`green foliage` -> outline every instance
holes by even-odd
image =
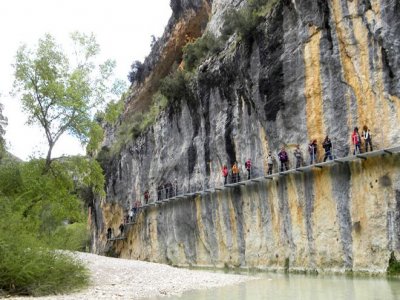
[[[4,137],[5,133],[5,128],[7,125],[7,118],[3,116],[3,112],[2,114],[3,108],[3,106],[0,102],[0,162],[6,153],[5,141]]]
[[[101,196],[105,196],[104,187],[104,180],[103,171],[101,167],[96,160],[83,157],[79,156],[71,157],[63,163],[69,175],[73,177],[75,189],[78,187],[85,188],[90,188],[95,195]]]
[[[163,96],[160,92],[155,93],[152,98],[152,103],[149,109],[146,113],[142,114],[141,115],[141,119],[139,123],[138,121],[138,128],[140,132],[140,133],[144,131],[151,126],[159,115],[166,107],[168,103],[168,102],[167,98]]]
[[[38,243],[30,240],[28,236],[20,234],[7,235],[7,231],[2,230],[0,234],[0,292],[12,294],[40,296],[44,295],[69,292],[87,286],[89,280],[88,271],[71,257],[65,254],[55,251],[48,250],[37,246]]]
[[[75,58],[71,61],[51,35],[45,35],[38,43],[36,49],[31,50],[25,45],[18,49],[14,66],[15,70],[14,92],[21,96],[22,106],[28,117],[28,124],[36,124],[42,127],[47,139],[49,148],[46,163],[47,170],[51,162],[51,153],[55,144],[63,133],[68,133],[80,139],[83,143],[87,142],[92,123],[91,118],[92,110],[115,94],[119,94],[124,88],[124,84],[118,80],[111,82],[111,78],[115,65],[115,61],[108,60],[102,64],[96,66],[95,59],[100,50],[93,35],[87,35],[76,32],[71,35],[74,46]]]
[[[240,38],[246,42],[250,43],[252,41],[257,30],[258,25],[263,21],[265,17],[279,0],[249,0],[247,6],[239,10],[229,10],[226,14],[224,18],[224,24],[222,30],[222,35],[226,38],[235,33],[237,33]]]
[[[35,160],[25,163],[21,162],[9,161],[0,165],[0,210],[2,214],[0,221],[0,293],[39,295],[67,292],[87,285],[88,281],[87,270],[68,256],[55,249],[79,250],[86,250],[88,243],[88,231],[86,225],[86,213],[80,197],[80,189],[89,189],[94,193],[103,194],[104,179],[101,168],[96,161],[80,157],[73,157],[54,160],[48,172],[44,172],[46,162],[42,160]]]
[[[26,224],[28,232],[34,232],[36,238],[46,241],[48,246],[52,246],[51,241],[54,232],[63,228],[70,227],[68,231],[62,230],[69,236],[74,228],[81,233],[83,229],[78,226],[64,225],[67,223],[84,223],[86,214],[83,208],[83,204],[79,196],[79,190],[83,188],[89,188],[94,193],[100,195],[104,195],[103,187],[104,185],[104,179],[101,168],[96,160],[91,160],[81,157],[74,157],[61,161],[54,161],[49,173],[43,173],[44,165],[44,160],[37,160],[26,163],[10,163],[2,166],[0,169],[0,195],[4,196],[5,201],[10,201],[10,209],[21,219],[17,222],[22,225]]]
[[[93,122],[89,133],[89,141],[86,147],[86,152],[89,154],[93,154],[98,150],[100,145],[104,138],[104,133],[103,129],[100,124],[96,123],[98,122]]]
[[[289,257],[285,258],[285,262],[284,267],[285,273],[288,273],[289,272],[290,262],[289,258],[287,258]]]
[[[399,275],[400,273],[400,261],[395,258],[394,252],[391,252],[390,259],[389,257],[389,262],[387,270],[387,274],[390,275]]]
[[[180,70],[179,70],[161,80],[160,85],[160,93],[168,99],[169,104],[179,103],[183,99],[191,99],[192,95],[190,87],[190,83],[192,79],[190,73]]]
[[[62,249],[69,250],[80,251],[84,252],[88,250],[90,240],[90,236],[87,227],[86,223],[74,223],[57,227],[48,237],[46,243],[51,245],[55,249]]]
[[[110,150],[108,147],[104,146],[103,146],[96,156],[96,160],[103,169],[106,169],[108,165],[110,157]]]
[[[124,107],[124,102],[122,97],[121,100],[117,101],[110,101],[107,105],[106,109],[105,110],[104,120],[108,123],[112,124],[116,122],[123,111]]]
[[[192,43],[188,43],[183,49],[183,58],[185,65],[186,70],[192,70],[196,67],[209,55],[218,53],[221,49],[221,40],[217,39],[212,33],[207,33],[202,36]]]
[[[164,95],[158,92],[153,95],[152,100],[151,106],[146,112],[142,113],[138,113],[131,116],[122,122],[122,123],[118,128],[117,134],[117,138],[116,142],[112,145],[111,153],[107,150],[101,151],[101,155],[99,155],[98,160],[102,162],[101,164],[105,163],[109,156],[109,154],[114,154],[118,152],[122,147],[130,141],[135,139],[139,137],[141,133],[151,126],[159,115],[166,107],[168,103],[167,99]]]

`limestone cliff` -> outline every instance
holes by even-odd
[[[151,127],[126,145],[105,163],[107,197],[94,203],[92,213],[94,251],[102,253],[106,250],[106,230],[111,227],[116,231],[124,215],[135,199],[141,199],[145,189],[155,195],[157,186],[176,179],[180,190],[201,189],[222,185],[221,166],[238,161],[242,170],[245,159],[252,158],[253,166],[252,177],[265,175],[268,151],[275,153],[285,144],[291,153],[295,144],[300,144],[305,155],[309,140],[316,139],[321,143],[326,134],[333,139],[335,157],[344,157],[351,153],[351,132],[353,127],[367,125],[372,129],[374,147],[382,148],[400,144],[400,0],[279,0],[266,14],[254,33],[250,43],[240,40],[235,35],[228,39],[220,52],[204,61],[195,72],[190,94],[165,110]],[[177,201],[148,209],[141,213],[137,223],[129,228],[126,241],[115,242],[112,247],[120,256],[180,265],[279,268],[314,270],[344,270],[384,272],[391,252],[400,253],[400,155],[387,155],[336,165],[322,169],[287,176]],[[161,79],[169,73],[174,62],[181,62],[183,45],[207,31],[219,36],[225,11],[229,8],[239,9],[246,6],[245,1],[235,0],[172,0],[173,15],[164,34],[145,63],[148,69],[145,82],[131,87],[132,95],[121,118],[122,122],[132,112],[145,110]],[[103,147],[110,147],[116,140],[115,127],[109,129]]]

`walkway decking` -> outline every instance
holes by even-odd
[[[311,165],[305,166],[298,168],[293,168],[286,171],[274,173],[273,174],[250,179],[211,188],[208,189],[185,193],[178,195],[165,199],[158,201],[153,202],[139,207],[141,209],[145,209],[149,207],[153,207],[174,201],[194,196],[207,194],[225,190],[225,189],[230,188],[247,185],[256,182],[260,182],[268,180],[272,180],[275,178],[292,174],[306,172],[310,171],[314,169],[321,169],[337,164],[342,164],[348,162],[359,160],[366,160],[371,157],[382,155],[391,155],[400,152],[400,146],[396,146],[398,147],[393,147],[349,156],[341,158],[337,158],[333,160],[329,160],[325,162],[316,163]]]
[[[323,169],[323,168],[338,164],[342,164],[358,160],[366,160],[371,157],[382,155],[390,155],[400,153],[400,146],[387,148],[368,152],[335,159],[298,168],[290,169],[289,170],[268,175],[228,184],[194,192],[185,193],[161,200],[142,205],[139,209],[138,213],[142,210],[162,205],[171,202],[187,198],[198,195],[202,195],[222,191],[226,189],[237,187],[264,181],[272,180],[275,178],[292,174],[297,174],[310,171],[314,169]],[[114,238],[108,239],[108,241],[126,240],[126,237],[116,237]],[[127,225],[135,224],[135,222],[129,223]]]

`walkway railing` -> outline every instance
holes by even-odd
[[[298,168],[291,168],[282,172],[279,171],[269,175],[265,175],[253,178],[247,179],[247,174],[244,173],[246,180],[240,180],[236,182],[230,182],[224,185],[206,188],[205,185],[195,191],[179,189],[178,185],[174,185],[172,190],[164,191],[159,190],[156,196],[148,198],[152,201],[137,208],[138,209],[134,217],[134,221],[130,223],[126,223],[126,225],[131,225],[135,224],[136,219],[141,211],[156,206],[173,201],[191,197],[198,195],[202,195],[210,193],[214,193],[229,188],[246,185],[252,183],[266,181],[278,177],[296,173],[300,173],[310,171],[313,169],[321,169],[330,165],[341,164],[357,160],[366,160],[370,157],[382,155],[390,155],[400,153],[400,146],[387,148],[338,158],[334,156],[332,160],[328,160],[324,162],[315,163],[310,165],[302,166]],[[109,241],[126,240],[125,235],[108,239]],[[278,166],[278,170],[280,170],[280,166]]]
[[[205,194],[236,186],[245,185],[252,182],[272,179],[275,177],[284,176],[289,174],[305,172],[316,168],[320,169],[335,164],[339,164],[360,159],[365,160],[370,157],[381,155],[399,153],[400,151],[400,146],[394,147],[371,151],[339,158],[334,156],[332,160],[327,160],[324,162],[317,162],[310,165],[304,165],[298,168],[294,167],[289,168],[288,170],[275,172],[270,175],[265,175],[254,178],[252,176],[248,179],[247,173],[243,173],[242,179],[240,179],[236,182],[231,180],[228,184],[207,188],[203,185],[198,189],[194,190],[186,189],[188,190],[180,189],[177,184],[172,190],[167,191],[163,191],[157,195],[162,197],[152,197],[148,203],[141,206],[140,209],[141,209],[169,202],[173,200],[180,199],[192,196]],[[278,166],[278,170],[280,170],[280,166]],[[244,181],[243,178],[247,178]]]

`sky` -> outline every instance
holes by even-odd
[[[9,119],[5,137],[8,144],[8,150],[18,157],[25,160],[31,157],[45,156],[47,149],[47,142],[42,130],[38,127],[34,127],[25,125],[27,119],[21,108],[19,100],[10,96],[13,80],[13,64],[18,47],[23,44],[27,44],[31,48],[35,47],[39,38],[43,37],[45,33],[49,33],[55,37],[59,44],[68,45],[70,32],[77,31],[88,34],[93,32],[101,49],[100,57],[103,61],[108,58],[115,59],[117,63],[117,67],[115,71],[117,77],[127,81],[127,75],[134,60],[143,61],[150,51],[151,36],[160,37],[163,32],[171,13],[168,0],[34,0],[2,0],[0,4],[0,37],[1,41],[0,60],[0,101],[4,106],[3,114]],[[69,136],[63,136],[53,150],[53,158],[63,155],[84,154],[84,150],[79,141]]]

